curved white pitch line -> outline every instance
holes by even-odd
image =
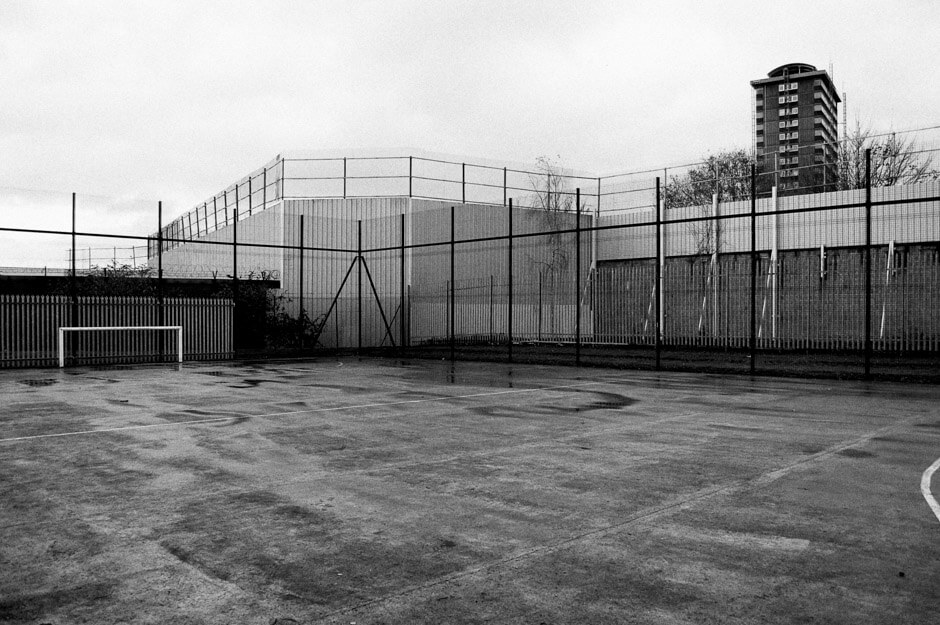
[[[921,491],[931,509],[940,522],[940,503],[935,499],[931,493],[931,480],[933,473],[937,471],[940,466],[940,457],[924,471],[921,481]]]

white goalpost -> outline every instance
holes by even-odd
[[[103,331],[107,332],[116,331],[150,330],[171,331],[176,331],[177,362],[183,362],[183,349],[182,326],[94,326],[90,327],[58,327],[58,352],[59,368],[65,367],[65,332],[91,331]]]

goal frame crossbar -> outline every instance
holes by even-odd
[[[58,358],[59,368],[64,368],[65,364],[65,331],[115,331],[138,330],[172,330],[177,332],[177,362],[183,363],[183,327],[179,325],[173,326],[64,326],[58,328]]]

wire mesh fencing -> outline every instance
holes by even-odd
[[[136,236],[78,231],[73,197],[73,229],[0,228],[3,233],[56,237],[71,244],[58,292],[75,299],[94,280],[99,255],[117,267],[119,248],[135,255],[146,246],[146,270],[137,276],[155,298],[178,296],[185,285],[201,296],[230,297],[234,303],[230,332],[233,350],[260,355],[334,350],[568,363],[752,372],[847,375],[929,370],[940,351],[940,184],[932,172],[935,151],[928,142],[880,135],[881,157],[868,147],[862,156],[864,184],[858,188],[845,177],[799,188],[787,185],[782,170],[800,169],[799,163],[776,162],[771,170],[743,151],[685,166],[602,177],[583,176],[543,159],[534,170],[417,156],[318,158],[281,156],[165,225],[158,205],[158,231]],[[897,144],[914,153],[902,177],[879,177]],[[88,268],[79,267],[85,249]]]

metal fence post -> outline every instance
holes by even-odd
[[[409,188],[408,197],[411,198],[413,197],[413,156],[409,156]]]
[[[299,241],[299,309],[300,343],[301,351],[305,346],[306,325],[304,303],[304,224],[304,216],[302,213],[299,217],[300,240]]]
[[[72,303],[71,324],[75,328],[78,324],[77,295],[77,237],[76,233],[77,229],[77,195],[74,191],[72,194],[72,215],[71,238],[70,280],[70,294]]]
[[[750,205],[750,227],[751,269],[750,276],[750,374],[754,376],[756,369],[756,273],[757,263],[756,240],[756,164],[752,163],[750,175]]]
[[[462,163],[462,179],[461,183],[462,187],[462,204],[466,204],[466,163]]]
[[[451,210],[450,219],[451,223],[450,234],[450,281],[449,308],[449,328],[450,358],[452,362],[455,360],[455,317],[456,313],[455,300],[455,207],[452,205]]]
[[[576,188],[576,200],[575,211],[576,263],[575,302],[576,306],[575,311],[576,315],[575,322],[575,362],[576,366],[580,366],[581,362],[581,249],[580,188]]]
[[[347,195],[347,157],[343,157],[343,198],[346,199]]]
[[[162,201],[158,201],[158,239],[159,237],[157,296],[157,309],[158,321],[157,325],[161,326],[165,326],[164,285],[162,255],[164,245],[162,223]],[[160,362],[163,362],[165,355],[165,345],[164,341],[165,337],[163,331],[159,332],[159,356]]]
[[[73,191],[72,196],[71,254],[69,287],[70,295],[70,325],[77,328],[79,315],[78,304],[77,265],[77,194]],[[71,343],[69,352],[71,361],[75,362],[77,337],[76,340]],[[64,341],[64,332],[62,341]]]
[[[543,306],[543,275],[540,269],[538,276],[538,303],[537,326],[537,340],[542,341]]]
[[[503,169],[503,206],[506,206],[507,202],[507,174],[508,170],[506,166]]]
[[[404,348],[406,341],[406,276],[406,269],[405,230],[406,224],[405,215],[403,212],[400,217],[400,231],[401,235],[400,256],[400,307],[399,311],[400,331],[400,347]]]
[[[654,325],[655,337],[654,341],[655,347],[655,370],[659,371],[661,367],[662,335],[663,328],[661,327],[662,313],[662,248],[661,181],[657,175],[655,188],[656,192],[654,213],[655,217],[656,257],[655,262],[655,282],[654,286],[655,298],[655,311],[656,317]]]
[[[508,321],[507,327],[508,341],[508,360],[511,364],[513,360],[513,201],[510,197],[508,200],[508,228],[509,232],[508,239]]]
[[[236,195],[235,218],[233,222],[233,253],[232,282],[233,302],[234,306],[233,311],[232,338],[233,349],[235,349],[238,335],[240,316],[239,298],[240,294],[238,279],[237,248],[238,244],[237,228],[238,188],[236,183],[235,189]],[[227,198],[225,202],[226,216],[227,220]]]
[[[866,186],[865,205],[865,305],[865,352],[864,375],[867,380],[871,377],[872,343],[871,324],[872,283],[871,278],[871,211],[872,207],[871,190],[871,148],[865,150],[865,182]]]
[[[358,221],[358,242],[357,253],[358,275],[357,301],[358,319],[357,344],[357,356],[361,356],[362,346],[362,266],[363,259],[362,256],[362,222],[360,218]]]
[[[494,334],[494,278],[493,274],[490,274],[489,303],[489,331],[490,339],[491,341]]]

